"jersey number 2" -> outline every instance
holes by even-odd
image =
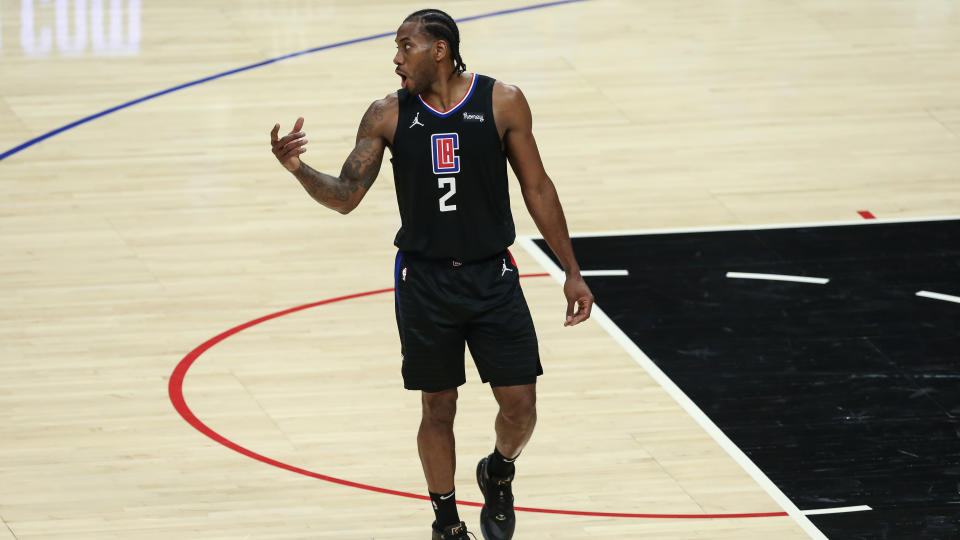
[[[439,188],[444,188],[445,186],[449,186],[449,191],[440,197],[439,202],[439,207],[441,212],[448,212],[457,210],[456,204],[449,204],[448,201],[456,192],[456,183],[454,177],[448,177],[446,178],[438,178]]]

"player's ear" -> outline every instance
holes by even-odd
[[[449,56],[449,46],[445,40],[438,39],[434,43],[433,49],[435,61],[440,62],[444,57]]]

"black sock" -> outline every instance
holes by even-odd
[[[495,447],[494,452],[489,456],[488,473],[492,476],[500,478],[512,477],[515,472],[514,462],[517,458],[509,459],[502,455]]]
[[[429,492],[429,494],[436,517],[438,527],[442,530],[447,527],[461,523],[457,510],[454,490],[447,494],[440,494]]]

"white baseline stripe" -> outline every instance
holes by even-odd
[[[764,280],[787,281],[794,282],[820,284],[825,284],[829,282],[829,278],[816,278],[799,276],[772,274],[754,273],[728,272],[726,275],[727,278],[738,278]]]
[[[946,301],[960,303],[960,297],[943,294],[934,292],[924,291],[920,291],[916,293],[917,296]]]
[[[806,515],[817,515],[828,514],[843,513],[865,511],[871,511],[872,507],[865,505],[859,506],[841,507],[835,508],[821,509],[805,510],[801,512]]]
[[[813,540],[828,540],[796,506],[707,416],[689,397],[685,395],[673,381],[646,355],[639,348],[603,311],[596,303],[592,309],[591,317],[646,371],[661,385],[682,408],[752,477],[799,525]],[[519,237],[518,241],[557,282],[564,283],[564,272],[552,262],[547,255],[534,244],[531,237]]]
[[[668,234],[737,231],[783,229],[819,227],[846,226],[871,226],[894,223],[909,223],[939,221],[948,221],[960,219],[960,215],[944,215],[942,216],[932,216],[908,218],[888,218],[867,220],[861,219],[854,221],[836,221],[772,224],[746,225],[745,224],[708,227],[683,227],[677,228],[599,231],[571,234],[571,238],[583,238],[590,237]],[[518,239],[540,239],[540,236],[532,235],[518,235]]]
[[[629,274],[628,270],[588,270],[584,271],[581,271],[581,275],[586,277],[595,276],[628,276]]]

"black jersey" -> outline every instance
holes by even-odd
[[[447,112],[440,112],[403,88],[398,91],[399,113],[392,149],[392,162],[401,223],[394,244],[402,251],[417,254],[425,258],[450,258],[465,262],[483,259],[500,253],[515,241],[515,228],[510,208],[506,159],[493,115],[492,98],[494,79],[474,74],[469,89],[461,101]]]

